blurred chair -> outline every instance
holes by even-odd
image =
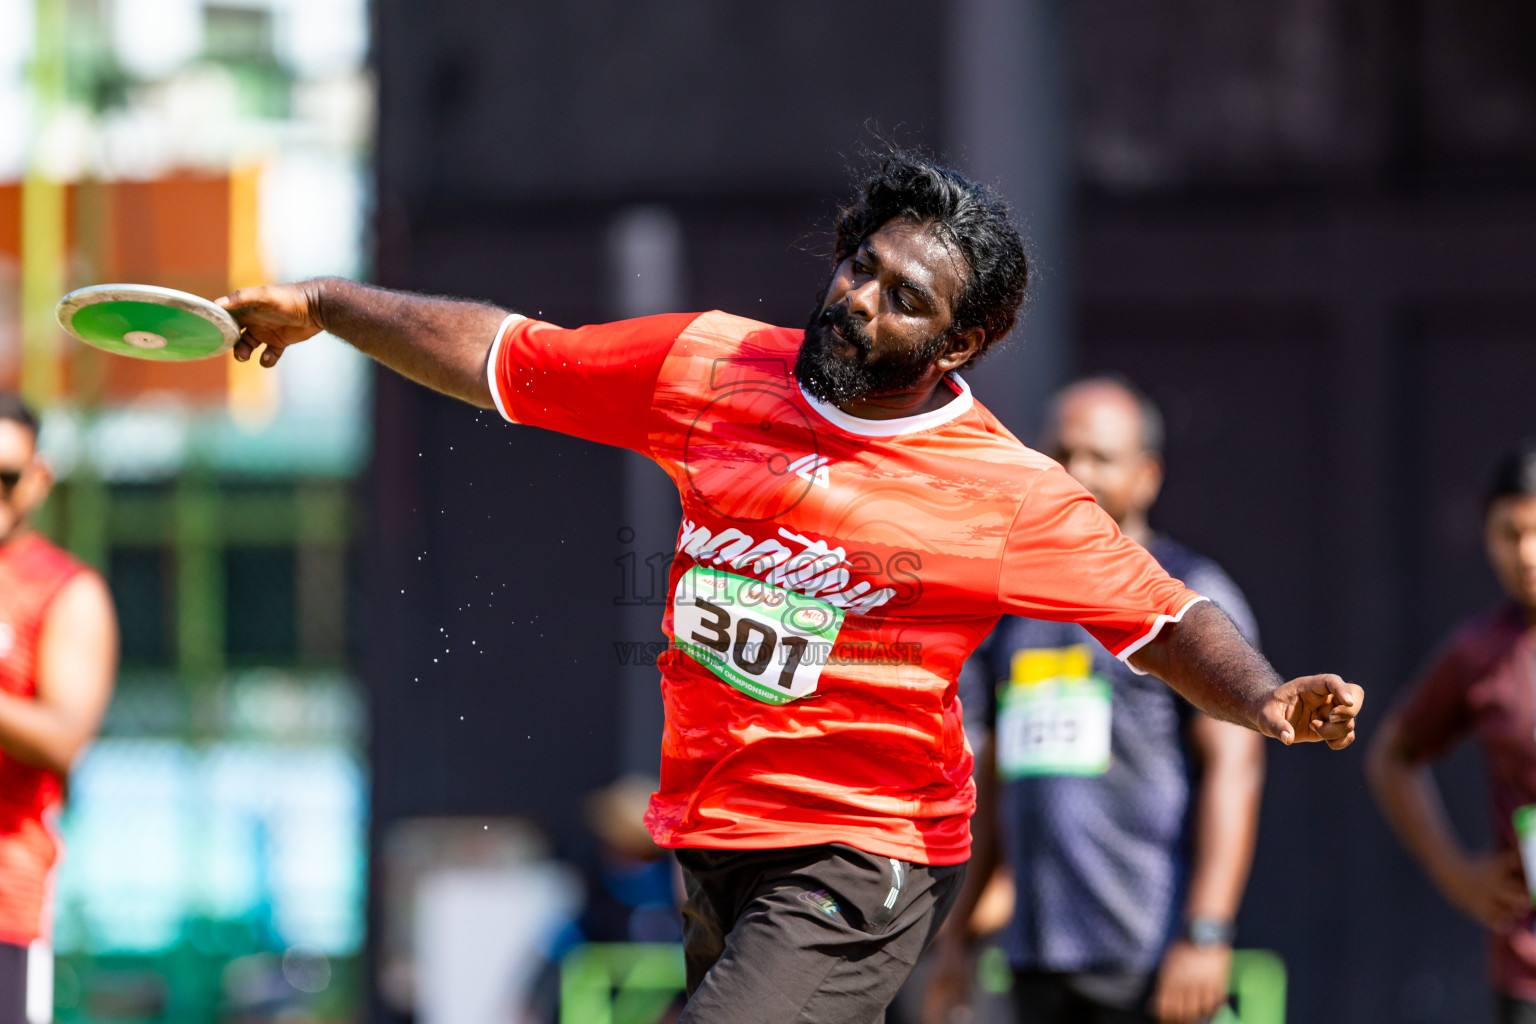
[[[681,944],[664,943],[590,943],[573,948],[561,963],[559,1024],[657,1024],[667,1018],[685,988],[686,974]]]

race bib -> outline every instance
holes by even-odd
[[[1092,776],[1104,773],[1111,763],[1112,690],[1107,680],[1091,673],[1092,651],[1085,644],[1065,648],[1023,650],[1014,654],[1011,678],[999,687],[999,705],[996,734],[998,769],[1005,780],[1031,776]]]
[[[736,574],[695,566],[682,576],[673,595],[673,627],[676,646],[725,682],[761,702],[778,705],[813,694],[841,627],[845,611],[820,600]]]

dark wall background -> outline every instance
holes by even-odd
[[[1497,452],[1536,424],[1536,17],[1518,0],[1282,0],[1238,6],[1209,0],[875,2],[518,4],[379,0],[376,42],[381,91],[377,278],[390,286],[472,295],[571,324],[616,315],[605,239],[615,216],[639,203],[663,203],[683,229],[686,302],[798,325],[824,272],[823,225],[872,126],[972,164],[987,110],[956,65],[987,18],[1024,17],[1064,60],[1070,101],[1061,141],[1065,236],[1042,254],[1046,297],[1069,300],[1073,366],[1126,371],[1165,406],[1171,476],[1155,518],[1162,527],[1219,558],[1248,592],[1281,672],[1339,670],[1370,688],[1364,732],[1449,626],[1495,596],[1479,550],[1479,489]],[[376,836],[399,817],[438,813],[520,813],[540,822],[563,849],[584,855],[579,796],[620,772],[619,669],[611,644],[626,626],[615,603],[625,512],[618,453],[496,421],[383,374],[378,377],[367,674],[373,697]],[[1385,832],[1364,789],[1361,745],[1344,754],[1273,748],[1260,851],[1242,920],[1243,943],[1280,949],[1290,966],[1292,1021],[1468,1021],[1488,1016],[1479,934],[1442,903]],[[1465,750],[1441,771],[1456,821],[1475,842],[1488,834],[1477,757]],[[999,360],[976,381],[991,402],[1040,389],[1018,361]],[[1010,415],[1022,435],[1033,433],[1027,402]],[[989,127],[1003,138],[1027,127],[1001,116]]]
[[[1197,201],[1094,208],[1084,229],[1080,359],[1086,370],[1117,369],[1144,383],[1168,415],[1170,477],[1154,521],[1218,558],[1247,591],[1263,629],[1266,650],[1282,674],[1297,675],[1326,666],[1368,686],[1363,736],[1454,621],[1489,605],[1497,592],[1481,556],[1481,491],[1494,459],[1514,438],[1536,431],[1536,311],[1529,272],[1536,267],[1536,207],[1428,195],[1376,208],[1354,201],[1256,197],[1239,210]],[[1292,1020],[1488,1020],[1479,931],[1440,900],[1386,832],[1364,788],[1362,743],[1342,754],[1272,748],[1259,854],[1241,922],[1244,942],[1282,949],[1292,972]],[[1482,843],[1488,834],[1480,759],[1468,748],[1439,772],[1453,815],[1465,836]],[[1319,981],[1342,966],[1355,981],[1340,994]],[[1298,894],[1313,871],[1320,884],[1309,897]]]

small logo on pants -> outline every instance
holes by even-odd
[[[824,890],[801,892],[799,898],[831,917],[836,915],[840,908],[837,902]]]

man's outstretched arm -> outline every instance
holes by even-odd
[[[497,330],[508,312],[486,304],[393,292],[336,278],[322,278],[297,283],[242,289],[217,300],[242,326],[242,336],[232,353],[243,362],[264,345],[259,364],[271,369],[287,347],[325,331],[341,338],[359,350],[410,379],[445,394],[486,409],[494,402],[487,381],[487,358]]]
[[[1211,602],[1205,600],[1188,609],[1181,621],[1166,623],[1155,639],[1129,658],[1135,668],[1157,676],[1210,716],[1243,725],[1286,743],[1324,741],[1333,749],[1342,749],[1354,741],[1354,722],[1363,703],[1363,690],[1333,674],[1315,675],[1284,682],[1265,659],[1246,641],[1231,620]]]

